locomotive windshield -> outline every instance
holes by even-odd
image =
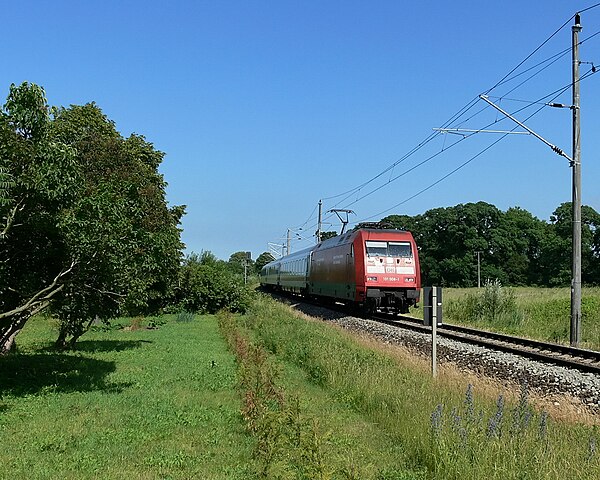
[[[410,242],[389,242],[389,255],[395,257],[412,257],[412,250]]]
[[[410,242],[396,242],[374,241],[366,241],[366,252],[368,257],[376,256],[395,257],[412,257],[412,250]]]

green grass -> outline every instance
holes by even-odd
[[[220,335],[214,317],[203,317],[201,322],[181,323],[171,321],[157,330],[119,330],[90,332],[82,338],[75,353],[58,353],[49,349],[54,333],[45,319],[34,319],[18,337],[19,353],[0,358],[0,477],[13,479],[98,478],[164,479],[177,478],[245,479],[252,473],[252,441],[245,433],[239,412],[239,400],[235,392],[236,366]]]
[[[377,427],[381,437],[392,439],[395,446],[393,468],[404,478],[527,479],[562,479],[568,470],[570,478],[593,479],[600,478],[600,463],[594,449],[589,447],[591,441],[595,446],[596,434],[594,429],[551,422],[540,436],[544,416],[534,412],[529,404],[502,406],[503,425],[500,433],[488,433],[488,428],[499,412],[496,403],[476,400],[476,392],[468,408],[464,393],[444,388],[430,377],[401,364],[384,354],[360,346],[345,334],[327,325],[297,318],[283,307],[261,299],[252,313],[245,318],[246,324],[255,334],[257,340],[276,356],[302,370],[314,385],[328,392],[335,401]],[[362,447],[367,451],[380,449],[365,438]],[[440,412],[438,420],[434,420],[434,412]],[[371,478],[365,475],[357,478]]]
[[[75,352],[59,353],[50,348],[55,335],[51,320],[37,318],[18,337],[19,352],[0,359],[0,478],[21,479],[122,479],[252,479],[267,471],[265,478],[312,478],[384,480],[561,478],[600,479],[600,461],[595,451],[596,431],[589,427],[550,422],[541,437],[542,416],[528,405],[502,405],[503,426],[489,435],[489,426],[500,410],[495,403],[464,394],[465,386],[455,390],[381,351],[359,345],[351,336],[324,323],[299,319],[290,309],[260,296],[248,314],[234,316],[238,330],[265,350],[290,410],[272,420],[300,427],[302,440],[294,446],[289,442],[278,447],[277,462],[265,470],[257,454],[261,445],[241,416],[240,368],[219,332],[215,316],[206,316],[184,321],[154,319],[158,329],[146,329],[138,318],[131,321],[137,329],[98,329],[83,336]],[[308,473],[320,458],[326,462],[317,477]],[[289,411],[299,419],[291,422]]]
[[[281,355],[273,355],[264,360],[265,349],[247,341],[254,331],[242,328],[247,318],[237,317],[237,326],[231,317],[225,316],[222,320],[223,329],[241,361],[240,373],[244,376],[242,396],[250,400],[247,418],[249,428],[258,440],[257,456],[261,464],[261,478],[279,478],[320,479],[332,478],[377,479],[425,479],[425,468],[409,466],[402,460],[406,453],[398,444],[394,435],[381,429],[378,423],[373,421],[354,409],[349,407],[345,398],[338,396],[328,388],[314,382],[310,373]]]
[[[242,405],[238,389],[237,366],[218,332],[215,317],[207,316],[184,322],[173,316],[157,330],[147,330],[140,319],[122,320],[110,329],[91,331],[81,339],[75,352],[59,353],[51,348],[55,333],[52,321],[41,318],[33,319],[18,338],[19,353],[0,358],[0,478],[23,479],[85,478],[178,479],[188,478],[215,479],[257,478],[260,470],[256,457],[256,441],[246,429],[240,413]],[[318,446],[334,478],[387,479],[424,479],[424,468],[418,465],[406,466],[404,449],[397,444],[396,437],[381,429],[378,423],[349,407],[347,398],[314,382],[315,371],[308,371],[280,356],[273,356],[279,380],[288,401],[297,403],[305,435],[304,449],[294,456],[311,456],[311,448]],[[313,478],[283,468],[287,474],[277,478]]]

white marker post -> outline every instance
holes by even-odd
[[[437,377],[437,326],[437,287],[433,286],[432,289],[432,300],[431,304],[432,312],[432,358],[432,362],[431,366],[433,379]]]

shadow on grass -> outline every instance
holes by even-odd
[[[106,376],[115,371],[115,362],[94,359],[63,353],[25,354],[16,353],[0,357],[0,398],[4,395],[24,396],[29,394],[48,393],[58,393],[100,391],[118,393],[124,390],[131,383],[106,383]]]
[[[149,344],[153,341],[145,340],[127,340],[123,341],[113,340],[86,340],[82,341],[78,341],[75,345],[74,351],[93,353],[98,352],[118,352],[141,347],[145,344]]]
[[[109,352],[119,352],[142,347],[143,345],[152,343],[152,341],[146,340],[125,340],[121,341],[117,340],[78,340],[72,350],[65,350],[64,353],[74,352],[96,353]],[[53,343],[37,350],[41,352],[51,354],[63,353]]]

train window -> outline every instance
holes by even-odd
[[[396,242],[374,241],[366,241],[366,248],[367,256],[371,257],[374,256],[397,257],[404,257],[413,258],[412,250],[410,242]]]
[[[412,250],[410,242],[389,242],[389,255],[393,257],[412,257]]]
[[[367,256],[387,256],[387,242],[383,241],[366,241],[366,248]]]

